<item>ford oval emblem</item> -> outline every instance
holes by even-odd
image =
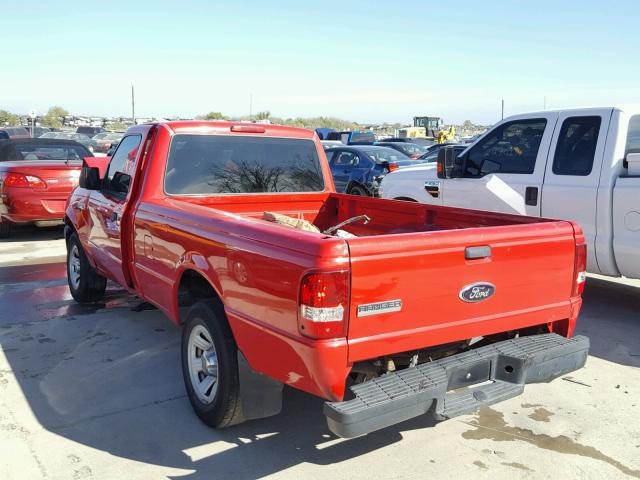
[[[462,288],[459,294],[460,299],[466,302],[474,303],[486,300],[490,297],[495,293],[496,288],[493,284],[485,282],[480,282],[478,283],[471,284]]]

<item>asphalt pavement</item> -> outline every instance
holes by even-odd
[[[66,284],[62,233],[61,229],[20,230],[12,240],[0,242],[0,479],[187,479],[320,478],[365,479],[380,478],[595,479],[640,478],[640,281],[588,277],[577,333],[591,337],[591,354],[585,368],[547,384],[527,386],[523,395],[470,415],[433,425],[423,417],[359,438],[344,441],[329,433],[322,412],[322,400],[286,387],[282,415],[218,431],[204,426],[193,413],[185,395],[180,368],[180,330],[157,310],[141,309],[139,300],[111,284],[104,302],[82,307],[71,300]]]

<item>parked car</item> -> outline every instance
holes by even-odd
[[[372,145],[375,141],[375,136],[373,132],[369,131],[334,131],[327,133],[325,139],[327,140],[340,141],[344,144],[349,145]]]
[[[0,140],[4,139],[21,138],[31,138],[30,132],[26,128],[22,127],[0,127]]]
[[[30,127],[32,126],[27,126],[23,127],[28,131],[30,137],[35,138],[37,138],[46,133],[51,131],[51,129],[46,127],[36,126]],[[25,138],[27,137],[22,137]]]
[[[392,142],[396,143],[401,142],[408,143],[412,143],[426,148],[435,144],[435,140],[431,138],[409,137],[391,137],[380,140],[382,142]]]
[[[125,133],[113,132],[112,133],[102,134],[98,134],[100,138],[93,137],[92,140],[96,142],[96,146],[94,148],[94,152],[106,153],[114,142],[116,145],[121,140]]]
[[[426,148],[427,151],[426,154],[436,152],[448,146],[454,146],[461,145],[458,143],[452,142],[448,142],[446,143],[442,143],[440,144],[436,143]]]
[[[82,144],[88,148],[92,152],[96,151],[98,147],[98,142],[84,134],[81,134],[69,132],[47,132],[39,138],[72,140]]]
[[[470,208],[535,216],[565,218],[579,223],[584,230],[588,248],[588,271],[602,275],[640,278],[640,210],[637,205],[640,194],[640,174],[631,171],[629,160],[640,148],[640,110],[610,107],[546,111],[511,116],[498,123],[459,155],[451,155],[454,164],[438,170],[435,165],[422,165],[409,172],[398,172],[386,177],[382,183],[384,198],[403,198],[431,204]]]
[[[401,142],[376,142],[374,145],[382,146],[394,149],[399,151],[408,157],[412,159],[418,159],[428,151],[425,148],[413,143]]]
[[[119,144],[119,142],[115,142],[111,144],[106,153],[106,156],[111,157],[115,152]]]
[[[12,227],[17,224],[34,224],[38,226],[47,226],[62,223],[66,201],[72,191],[77,185],[83,158],[92,156],[91,152],[82,145],[74,141],[53,139],[24,139],[0,140],[0,237],[7,238],[11,233]]]
[[[316,128],[315,131],[318,136],[320,140],[326,140],[328,134],[332,132],[335,132],[335,129],[331,128],[326,128],[320,127],[322,128]]]
[[[107,130],[101,127],[81,126],[77,127],[77,128],[75,133],[82,134],[87,136],[90,138],[99,133],[107,133]]]
[[[384,175],[401,167],[413,163],[410,159],[400,151],[380,146],[345,146],[341,147],[332,147],[325,150],[337,192],[354,195],[373,196],[378,196],[378,187]]]
[[[219,122],[188,121],[131,126],[112,158],[94,158],[83,167],[80,185],[71,195],[66,214],[67,271],[70,293],[78,303],[101,300],[109,278],[154,305],[182,328],[182,369],[187,395],[198,417],[209,426],[223,427],[280,413],[284,384],[326,399],[324,410],[330,430],[344,438],[361,435],[427,413],[441,419],[451,418],[521,394],[525,384],[549,381],[584,366],[589,346],[587,337],[572,337],[581,303],[586,249],[579,225],[571,222],[439,207],[335,193],[324,151],[314,132],[282,126]]]
[[[345,144],[340,141],[334,140],[321,140],[321,144],[325,150],[329,148],[344,146]]]
[[[418,159],[423,161],[423,163],[433,163],[437,161],[438,155],[442,148],[436,148],[438,149],[429,150]],[[453,150],[455,155],[462,153],[469,145],[462,145],[448,144]]]

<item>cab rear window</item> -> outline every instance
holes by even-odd
[[[167,194],[182,195],[194,195],[252,193],[316,192],[324,190],[324,180],[315,144],[312,140],[263,137],[209,135],[190,135],[183,134],[174,136],[170,149],[165,177],[165,190]]]

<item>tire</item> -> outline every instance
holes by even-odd
[[[183,328],[181,353],[183,376],[187,393],[191,404],[198,417],[207,425],[216,428],[223,428],[240,423],[244,420],[242,414],[240,399],[240,384],[238,366],[237,346],[231,332],[221,303],[210,300],[201,300],[194,304],[189,311]],[[210,361],[201,360],[207,351]],[[211,374],[215,368],[215,375]]]
[[[10,223],[4,222],[0,222],[0,238],[9,238],[11,235],[12,230],[12,226]]]
[[[78,237],[76,233],[72,233],[67,242],[67,276],[70,293],[75,300],[80,303],[86,303],[98,301],[104,297],[106,286],[106,278],[98,274],[88,261]]]
[[[365,189],[359,186],[354,186],[349,189],[348,193],[352,195],[363,196],[369,196],[369,195]]]

